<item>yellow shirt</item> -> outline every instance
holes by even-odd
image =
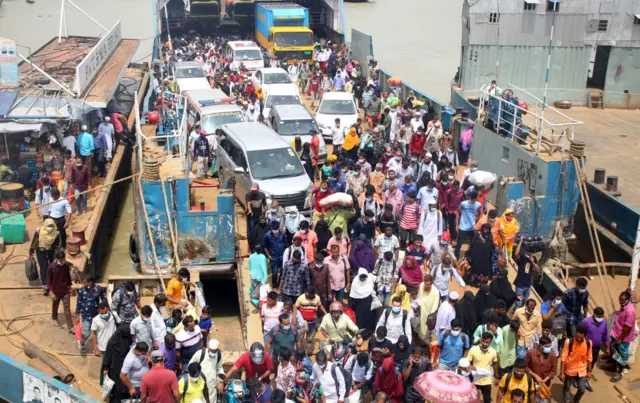
[[[520,327],[518,333],[518,337],[519,345],[529,346],[530,345],[533,334],[542,331],[542,316],[538,310],[534,310],[533,314],[528,318],[525,311],[527,307],[523,307],[516,309],[514,313],[513,319],[520,321]]]
[[[483,368],[489,370],[493,375],[493,363],[498,361],[498,357],[497,353],[493,348],[489,347],[489,351],[485,352],[482,351],[479,346],[475,346],[470,349],[466,358],[470,361],[471,365],[479,368]],[[492,384],[492,377],[488,376],[489,377],[484,377],[474,382],[475,384],[480,386]]]
[[[200,376],[197,382],[188,381],[189,383],[186,396],[183,398],[181,397],[181,402],[187,403],[191,403],[193,400],[198,399],[204,401],[204,389],[206,385],[204,379]],[[183,395],[184,391],[184,377],[180,377],[179,384],[179,391],[181,396]]]
[[[519,380],[514,376],[512,375],[508,386],[506,385],[506,381],[508,374],[505,374],[502,378],[499,385],[499,390],[504,390],[503,396],[503,403],[511,403],[511,392],[516,389],[519,389],[525,392],[524,403],[528,403],[529,393],[535,391],[535,385],[532,379],[531,384],[531,390],[527,391],[529,384],[528,377],[526,374]]]
[[[180,301],[182,298],[183,283],[175,278],[173,278],[168,281],[166,294],[171,297],[175,300]],[[167,306],[177,306],[178,304],[172,302],[167,299]]]

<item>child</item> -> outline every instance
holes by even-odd
[[[208,335],[213,324],[210,317],[212,310],[211,306],[207,305],[202,309],[202,315],[200,316],[200,320],[198,324],[201,330],[205,344],[206,344]]]
[[[165,319],[165,323],[168,332],[172,332],[182,321],[183,317],[183,312],[179,309],[175,309],[172,313],[170,318]]]
[[[304,349],[298,348],[295,353],[295,364],[297,371],[304,371],[308,374],[312,373],[313,364],[310,358],[306,354]]]

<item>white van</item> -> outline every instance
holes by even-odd
[[[188,134],[196,123],[200,123],[202,129],[208,134],[214,134],[223,124],[244,122],[245,120],[241,109],[236,103],[234,97],[228,97],[220,89],[205,89],[186,91],[184,94],[184,112],[186,116]]]
[[[264,61],[261,49],[258,45],[251,41],[228,41],[225,50],[225,55],[228,61],[229,57],[233,58],[233,63],[236,70],[240,68],[240,64],[244,65],[246,69],[253,71],[264,67]]]
[[[211,89],[211,86],[206,77],[206,73],[201,65],[196,62],[177,62],[172,65],[172,71],[176,86],[176,93],[181,94],[186,91],[204,89]]]

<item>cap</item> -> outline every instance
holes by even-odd
[[[109,116],[107,116],[103,119],[107,122],[111,122],[109,121],[111,120]]]
[[[336,155],[332,155],[329,157],[329,161],[337,161],[337,157]]]
[[[449,294],[448,298],[451,300],[457,300],[459,299],[459,295],[458,292],[454,291],[450,293]]]
[[[151,357],[152,361],[156,362],[159,361],[164,360],[164,353],[160,350],[155,350],[151,353]]]
[[[199,134],[204,135],[205,135],[208,133],[204,130],[200,130]]]
[[[460,359],[458,365],[459,367],[466,368],[470,366],[471,365],[469,360],[468,359],[463,357],[463,358]]]
[[[208,342],[208,348],[211,350],[217,350],[219,347],[219,341],[215,339],[213,339]]]
[[[426,155],[424,156],[431,158],[432,158],[432,154],[429,152],[428,152],[424,154]]]
[[[86,125],[82,125],[81,128],[82,131],[87,131],[88,129]]]
[[[450,241],[451,237],[450,233],[448,231],[444,231],[441,235],[441,240],[444,241]]]

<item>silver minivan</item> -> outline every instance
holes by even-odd
[[[253,183],[257,183],[268,198],[277,200],[283,207],[295,205],[299,211],[306,214],[310,213],[307,195],[313,188],[313,184],[306,172],[300,159],[290,144],[285,141],[270,128],[262,124],[253,122],[226,124],[221,126],[222,133],[218,140],[217,158],[218,162],[219,178],[221,182],[234,180],[237,199],[244,205],[249,191]]]
[[[283,139],[291,144],[295,141],[295,136],[300,135],[303,144],[311,142],[311,134],[314,130],[318,134],[319,144],[319,163],[325,163],[327,156],[327,151],[325,142],[323,138],[320,134],[315,119],[303,105],[275,105],[271,110],[269,115],[266,119],[267,125],[280,135]]]

